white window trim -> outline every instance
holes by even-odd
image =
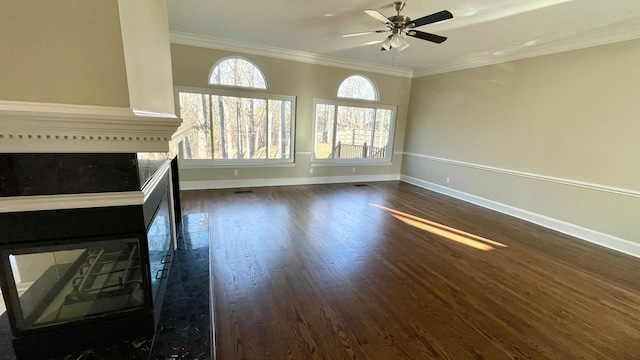
[[[313,167],[322,166],[338,166],[361,165],[392,165],[396,122],[397,116],[397,106],[376,103],[369,100],[360,100],[356,99],[344,100],[331,100],[314,98],[313,105],[313,134],[312,141],[313,143],[311,157],[311,164]],[[323,104],[341,106],[367,108],[384,109],[393,111],[393,115],[388,144],[389,148],[387,155],[384,159],[373,159],[369,158],[357,159],[319,159],[315,158],[316,150],[316,110],[318,104]]]
[[[317,167],[340,167],[345,166],[343,167],[354,166],[389,166],[393,165],[393,161],[382,161],[384,162],[376,161],[368,161],[364,162],[360,161],[331,162],[327,162],[321,161],[323,162],[313,162],[309,165],[314,168]],[[344,159],[347,160],[356,160],[354,159]]]
[[[254,98],[258,99],[291,101],[291,137],[290,149],[291,153],[289,159],[184,159],[182,145],[179,146],[179,160],[181,167],[186,169],[209,168],[244,167],[290,167],[295,166],[295,130],[297,114],[296,101],[296,96],[281,95],[264,92],[264,89],[245,88],[231,89],[227,87],[219,87],[205,88],[178,86],[174,86],[174,99],[176,106],[176,112],[180,118],[180,102],[179,93],[181,92],[225,96],[230,96]],[[254,90],[263,90],[261,91],[252,91]]]

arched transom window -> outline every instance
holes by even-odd
[[[209,84],[261,89],[267,89],[267,82],[265,77],[261,70],[256,65],[245,59],[233,57],[235,58],[228,58],[221,61],[216,65],[212,69],[209,80]]]
[[[359,75],[353,75],[344,80],[339,87],[337,96],[343,98],[348,98],[366,100],[378,100],[377,92],[375,87],[372,81],[363,76]]]

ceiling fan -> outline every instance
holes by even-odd
[[[446,10],[435,13],[413,20],[406,16],[400,14],[405,5],[405,2],[394,2],[394,6],[397,14],[388,18],[376,10],[364,10],[368,15],[385,24],[386,29],[361,32],[341,35],[344,37],[349,37],[376,33],[393,32],[382,43],[381,50],[386,51],[396,48],[401,51],[407,48],[409,44],[403,35],[437,43],[443,43],[447,38],[442,36],[424,32],[413,29],[417,27],[454,18],[452,13]]]

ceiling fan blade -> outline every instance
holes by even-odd
[[[436,43],[441,43],[448,39],[447,38],[439,35],[428,33],[416,30],[408,30],[407,32],[406,30],[406,35]]]
[[[388,29],[384,29],[386,30],[377,30],[360,32],[344,34],[343,33],[342,37],[351,37],[365,35],[377,33],[381,33],[391,31]]]
[[[380,21],[385,24],[390,24],[391,22],[382,14],[376,10],[365,10],[365,13],[377,20]]]
[[[446,20],[453,18],[453,14],[446,10],[444,10],[439,12],[419,18],[412,21],[411,22],[408,27],[412,28],[421,26]]]

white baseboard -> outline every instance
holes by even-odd
[[[407,183],[452,197],[505,214],[557,231],[592,243],[636,257],[640,258],[640,244],[573,224],[532,212],[463,192],[419,179],[401,174],[400,180]]]
[[[311,177],[289,178],[274,178],[252,179],[222,180],[196,181],[181,181],[180,186],[181,190],[191,190],[214,189],[235,188],[256,187],[279,186],[304,185],[340,183],[363,182],[394,181],[400,180],[400,174],[385,174],[381,175],[366,175],[344,176]]]

